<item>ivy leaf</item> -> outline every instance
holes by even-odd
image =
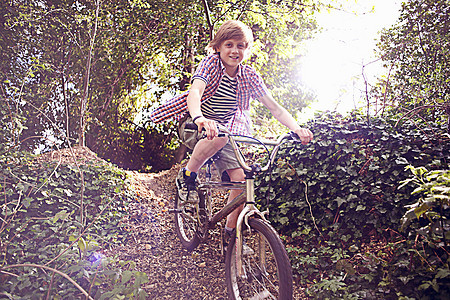
[[[71,214],[66,211],[67,210],[64,210],[60,211],[53,217],[52,222],[55,223],[60,219],[64,219],[63,220],[67,219],[67,217]]]
[[[289,218],[285,217],[283,217],[278,220],[281,224],[288,224],[289,222]]]
[[[409,164],[408,160],[402,157],[399,158],[394,161],[399,165],[409,165]]]
[[[337,197],[335,200],[337,203],[339,208],[343,203],[345,203],[347,202],[347,200],[341,197]]]
[[[348,195],[348,196],[346,200],[346,202],[351,202],[353,200],[358,199],[358,197],[356,195],[352,194]]]

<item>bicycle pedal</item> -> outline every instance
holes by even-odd
[[[204,228],[199,228],[197,231],[197,235],[198,235],[201,241],[207,240],[206,239],[208,235],[206,234],[208,233],[207,230],[202,229]]]
[[[194,204],[198,204],[199,202],[199,200],[197,199],[189,199],[184,202],[185,203]]]

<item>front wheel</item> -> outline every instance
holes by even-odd
[[[226,280],[229,299],[292,299],[293,291],[293,280],[292,271],[288,256],[284,246],[275,230],[266,222],[260,219],[250,218],[249,223],[250,229],[247,228],[242,232],[244,244],[242,258],[243,273],[239,276],[236,260],[236,239],[232,237],[227,249],[225,262]]]
[[[177,188],[174,205],[175,215],[174,222],[175,220],[175,231],[182,244],[187,250],[191,251],[197,247],[201,241],[198,233],[201,226],[201,219],[205,213],[204,212],[204,208],[205,194],[196,190],[192,190],[188,199],[182,199],[187,196],[183,196]]]

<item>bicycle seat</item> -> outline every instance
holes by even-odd
[[[215,154],[205,162],[205,165],[210,166],[217,160],[218,160],[220,156],[219,153],[217,153]],[[227,172],[225,171],[223,171],[221,175],[221,181],[224,182],[231,182],[231,180]]]

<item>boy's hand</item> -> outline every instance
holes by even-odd
[[[304,128],[299,128],[294,131],[299,137],[303,145],[305,145],[312,141],[313,137],[313,136],[312,132],[308,129]]]
[[[198,126],[198,132],[201,133],[203,129],[204,128],[205,128],[207,139],[210,140],[218,136],[218,130],[216,122],[213,120],[208,119],[202,116],[198,118],[197,117],[194,123]]]

